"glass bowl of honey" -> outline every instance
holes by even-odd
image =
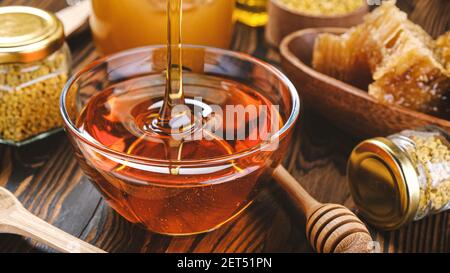
[[[186,131],[169,134],[151,129],[158,113],[165,103],[167,48],[163,46],[152,46],[129,50],[100,59],[74,75],[66,85],[61,98],[61,110],[66,129],[82,168],[113,208],[130,222],[142,225],[149,230],[160,234],[177,235],[188,235],[214,230],[235,217],[251,204],[265,182],[269,181],[273,169],[279,164],[288,147],[294,125],[299,116],[300,100],[295,88],[289,80],[275,67],[245,54],[214,48],[185,45],[183,49],[182,82],[184,106],[191,114],[193,121]],[[171,123],[183,122],[179,118]]]

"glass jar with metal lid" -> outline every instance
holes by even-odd
[[[65,41],[63,26],[60,20],[53,14],[36,8],[20,6],[11,6],[7,7],[0,7],[0,138],[0,143],[19,145],[25,144],[44,137],[56,131],[61,127],[62,123],[59,113],[58,103],[61,91],[70,74],[71,64],[70,53]]]
[[[396,229],[412,221],[417,220],[429,215],[441,212],[450,208],[450,136],[440,128],[430,126],[418,129],[408,130],[383,138],[376,138],[363,141],[352,152],[348,165],[348,178],[353,198],[363,217],[374,226],[387,230]]]

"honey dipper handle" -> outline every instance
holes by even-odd
[[[317,201],[307,192],[303,188],[295,178],[280,164],[274,171],[272,176],[285,191],[290,195],[293,200],[303,212],[307,217],[318,208],[321,204]]]
[[[106,253],[106,252],[75,237],[55,227],[34,215],[22,207],[17,207],[11,211],[7,217],[0,225],[2,231],[27,237],[29,237],[37,241],[45,244],[59,251],[67,253]]]

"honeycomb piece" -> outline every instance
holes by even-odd
[[[348,71],[351,67],[345,64],[346,60],[345,52],[347,52],[346,47],[346,43],[339,37],[335,35],[331,34],[323,34],[318,37],[315,43],[314,51],[318,54],[314,54],[313,65],[317,70],[323,73],[333,77],[338,78],[345,81],[349,81],[349,77],[351,76]]]
[[[407,32],[402,32],[397,38],[395,45],[391,48],[392,53],[378,67],[373,75],[374,82],[369,87],[369,94],[384,102],[398,104],[411,109],[444,117],[449,117],[448,100],[448,93],[450,85],[450,79],[448,73],[435,57],[431,49],[423,46],[423,44],[416,39],[411,37]]]
[[[360,27],[364,29],[361,33],[363,36],[363,43],[359,45],[363,48],[365,56],[360,56],[363,58],[367,58],[367,61],[370,66],[372,73],[374,73],[383,61],[388,60],[392,54],[400,53],[392,49],[396,44],[401,33],[406,32],[406,35],[412,39],[416,39],[426,47],[431,48],[434,46],[434,42],[431,36],[427,34],[424,30],[407,19],[407,14],[399,10],[395,5],[395,1],[388,1],[366,16],[364,22]],[[372,37],[369,39],[366,37]]]
[[[359,87],[366,89],[371,80],[371,76],[370,69],[365,58],[363,58],[365,49],[360,46],[363,42],[362,27],[351,28],[347,33],[340,36],[332,34],[326,33],[319,35],[315,42],[312,64],[315,69],[323,73],[346,82],[351,83]]]
[[[436,55],[440,58],[441,62],[444,66],[447,71],[450,72],[450,31],[449,31],[444,34],[440,36],[437,38],[435,47]]]

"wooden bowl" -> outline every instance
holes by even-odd
[[[291,34],[282,41],[280,48],[282,59],[282,66],[285,72],[295,85],[307,107],[311,107],[340,128],[355,136],[364,138],[378,136],[385,136],[407,129],[429,125],[436,125],[450,132],[450,121],[446,120],[398,106],[379,102],[365,91],[314,70],[311,65],[314,44],[318,33],[333,33],[338,34],[343,33],[346,29],[338,28],[316,28],[302,30]]]
[[[369,10],[366,0],[360,0],[364,2],[362,6],[356,10],[348,14],[332,16],[320,16],[312,15],[293,10],[280,3],[279,0],[270,0],[268,6],[269,21],[266,27],[266,40],[271,46],[278,47],[283,38],[295,31],[308,28],[323,27],[339,27],[348,28],[356,25],[362,22],[364,16]]]

